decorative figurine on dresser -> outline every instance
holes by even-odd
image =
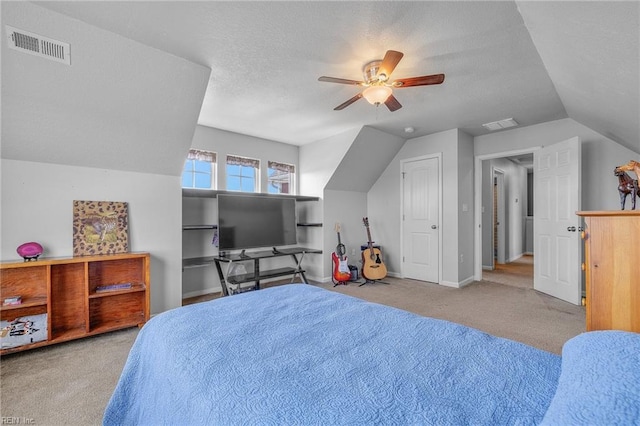
[[[628,195],[631,194],[632,210],[635,210],[636,204],[636,196],[640,198],[640,162],[632,160],[626,164],[621,166],[617,166],[614,171],[615,176],[617,176],[619,181],[618,189],[620,197],[621,210],[625,209],[626,200]],[[631,171],[636,174],[636,179],[634,181],[626,172]]]
[[[614,175],[618,177],[618,189],[620,200],[621,210],[625,210],[626,201],[628,196],[631,195],[631,209],[635,211],[636,205],[636,196],[640,198],[640,188],[638,184],[638,180],[632,179],[625,171],[619,170],[617,167],[614,171]]]
[[[585,243],[585,261],[583,265],[586,281],[586,331],[601,330],[622,330],[640,333],[640,245],[637,240],[640,235],[640,210],[634,211],[585,211],[576,214],[584,218],[586,228],[582,235]]]

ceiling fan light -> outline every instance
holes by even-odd
[[[371,86],[367,88],[362,92],[363,96],[369,103],[374,105],[378,105],[385,102],[389,97],[392,93],[392,89],[390,87],[379,85]]]

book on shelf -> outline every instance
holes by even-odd
[[[22,302],[22,296],[9,296],[11,297],[6,297],[3,302],[3,306],[20,305]]]
[[[32,315],[14,318],[9,318],[0,321],[0,349],[6,349],[47,340],[47,313]]]
[[[111,284],[99,286],[96,287],[96,293],[100,293],[112,291],[129,289],[132,287],[132,283],[119,283],[115,284]]]

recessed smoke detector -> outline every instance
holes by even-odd
[[[483,124],[482,126],[491,131],[501,130],[504,129],[517,126],[519,124],[512,118],[507,118],[509,119],[505,119],[493,122]]]
[[[6,25],[6,29],[8,45],[12,49],[25,53],[37,56],[65,64],[70,65],[70,44],[16,28]]]

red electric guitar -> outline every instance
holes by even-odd
[[[335,227],[337,235],[338,240],[338,244],[336,247],[336,251],[332,253],[333,267],[333,274],[334,286],[340,284],[347,284],[351,277],[351,274],[348,265],[345,247],[341,242],[340,233],[340,224],[336,222]]]
[[[368,248],[362,251],[362,275],[367,281],[380,280],[386,277],[387,273],[387,269],[382,260],[382,256],[381,252],[378,248],[374,248],[369,227],[369,222],[367,216],[362,219],[367,231],[368,241]]]

